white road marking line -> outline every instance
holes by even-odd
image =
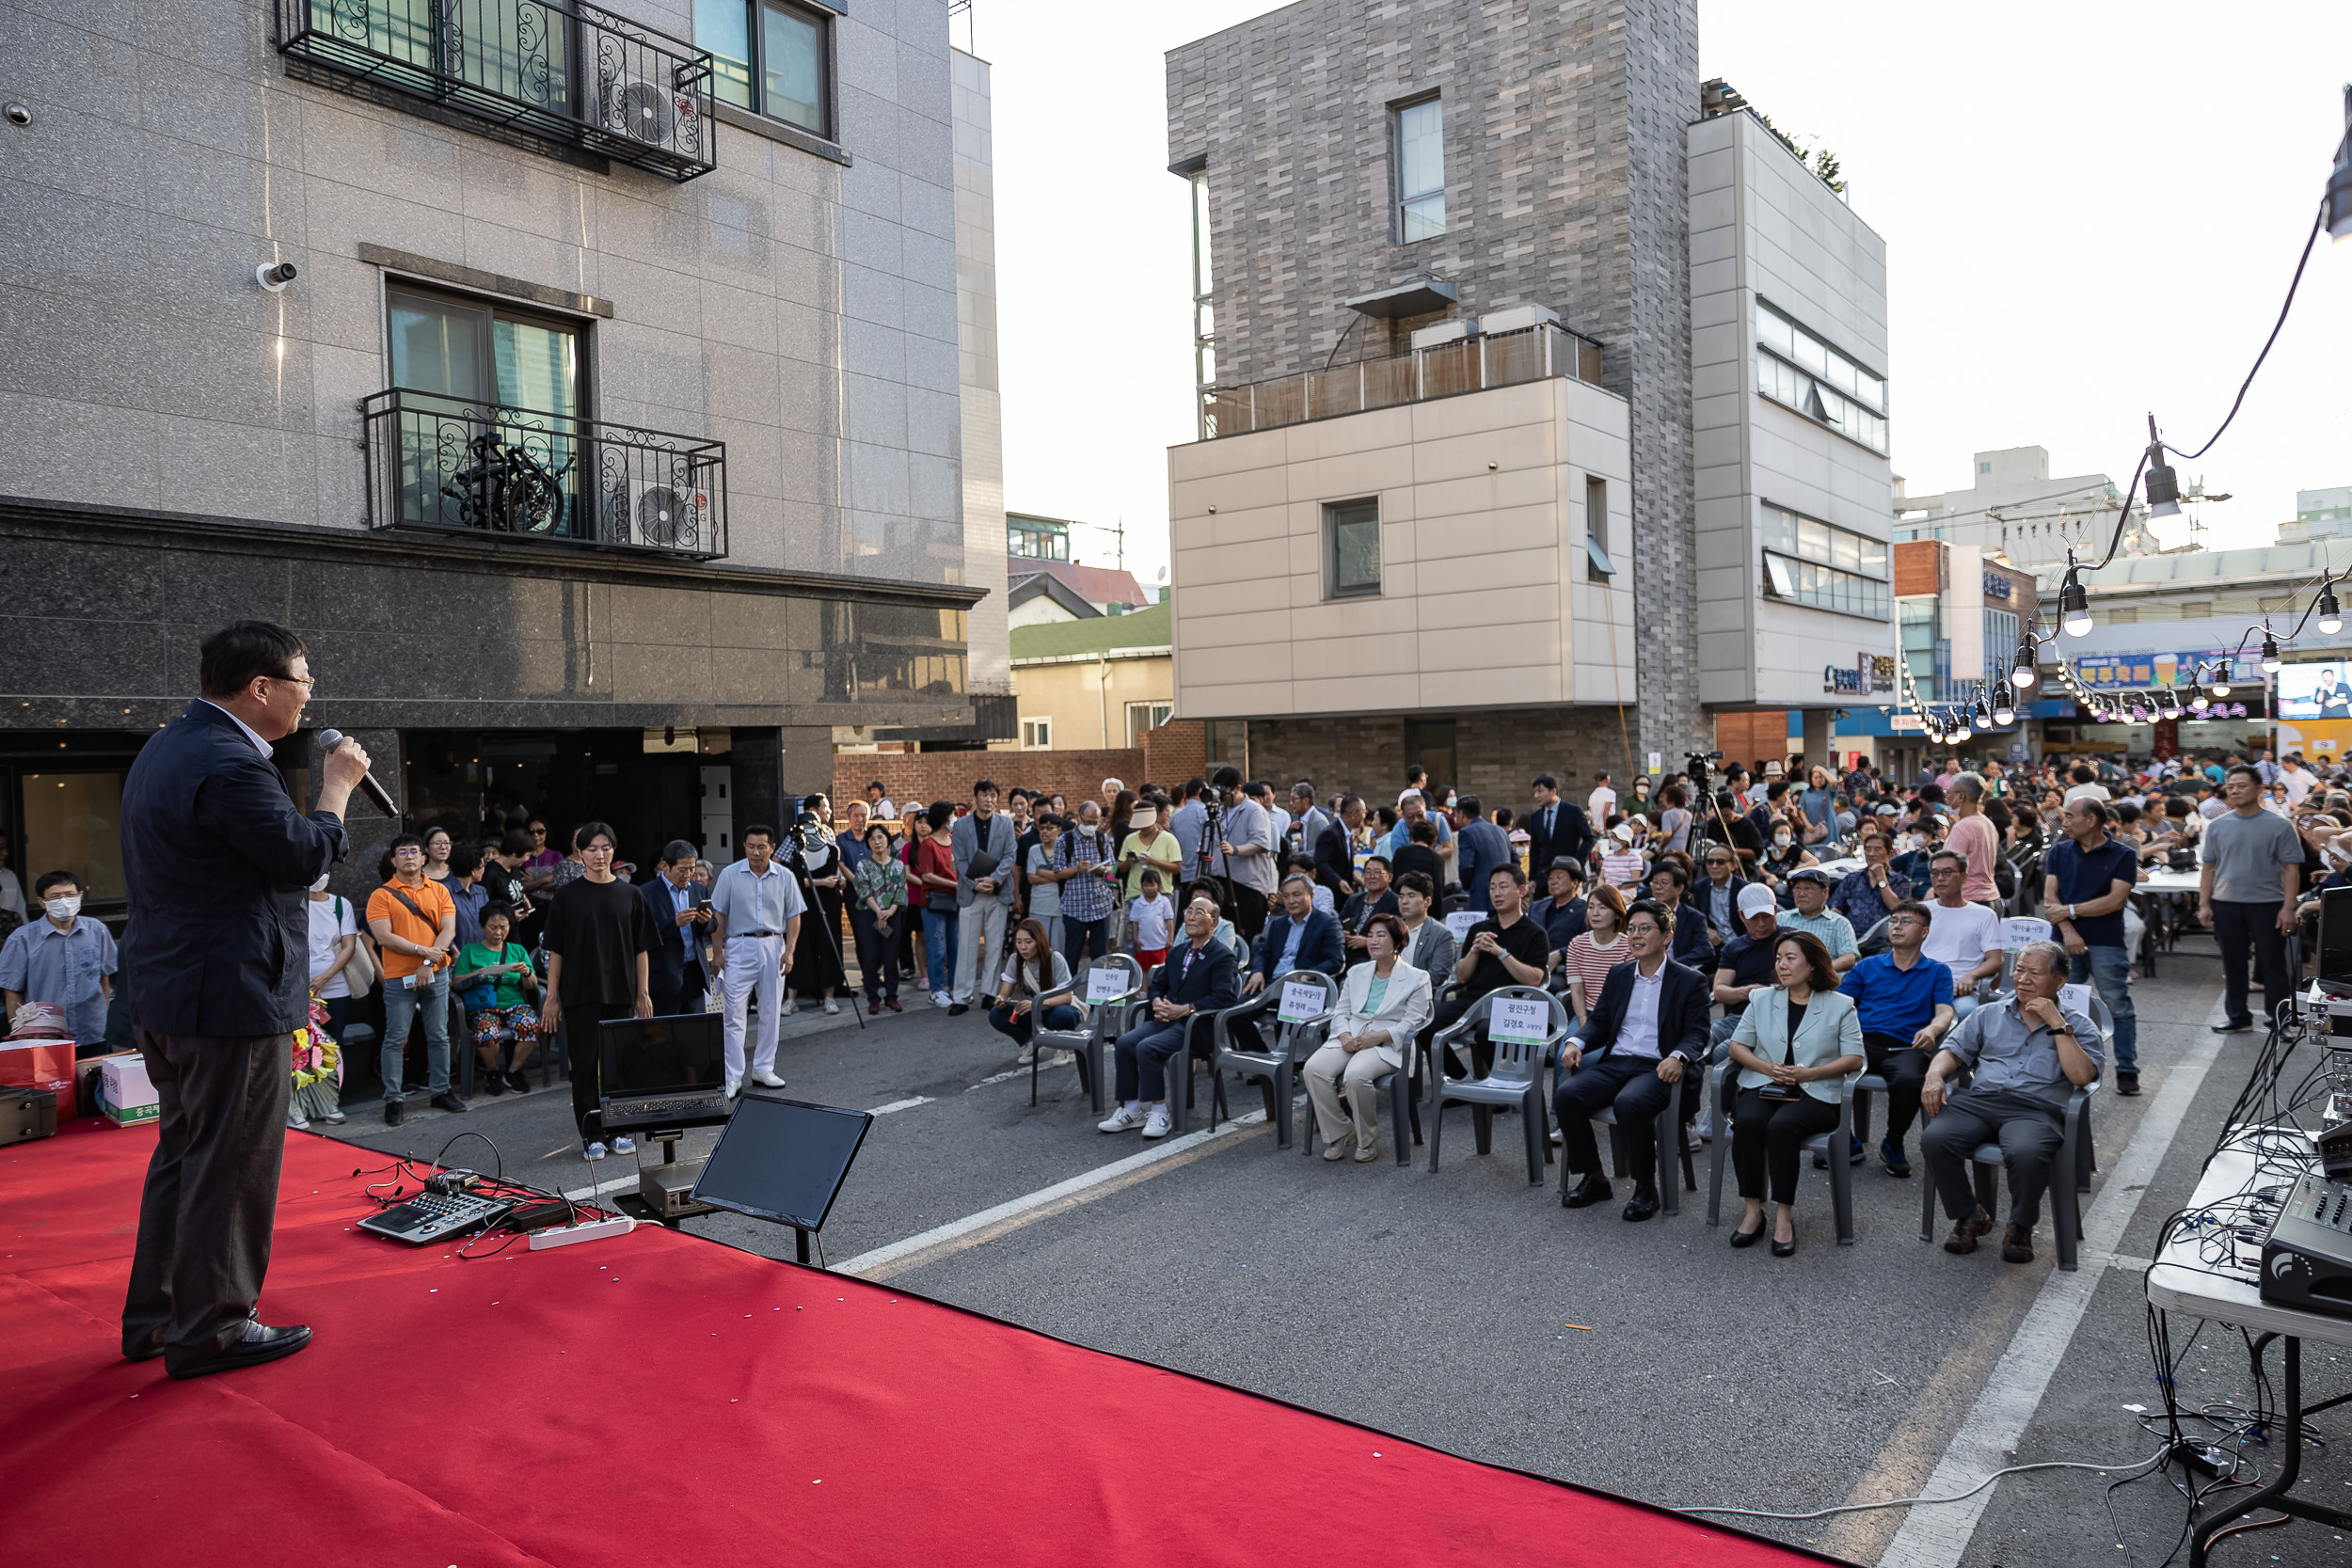
[[[915,1096],[893,1101],[871,1109],[866,1114],[877,1117],[892,1114],[931,1102],[931,1096]]]
[[[629,1174],[606,1180],[593,1186],[564,1192],[562,1196],[570,1200],[579,1201],[590,1199],[610,1192],[637,1186],[639,1181],[638,1172],[632,1170]]]
[[[1016,1078],[1028,1076],[1030,1069],[1025,1066],[1006,1070],[976,1082],[968,1086],[963,1092],[969,1093],[975,1090]]]
[[[2052,1271],[1971,1411],[1919,1495],[1951,1497],[2009,1464],[2107,1267],[2137,1264],[2115,1252],[2227,1037],[2206,1033],[2172,1069],[2120,1158],[2114,1162],[2084,1220],[2076,1273]],[[1997,1486],[1957,1503],[1912,1510],[1880,1560],[1880,1568],[1957,1568]],[[2219,1022],[2219,1002],[2207,1022]]]
[[[1164,1161],[1212,1141],[1227,1137],[1266,1120],[1263,1109],[1225,1122],[1215,1132],[1203,1131],[1178,1137],[1032,1193],[862,1254],[834,1266],[834,1273],[857,1274],[1016,1216]]]

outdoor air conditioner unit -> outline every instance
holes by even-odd
[[[603,542],[688,551],[705,547],[710,543],[711,505],[709,492],[704,488],[633,476],[612,489]]]
[[[625,72],[613,77],[603,86],[597,123],[601,131],[669,151],[696,151],[701,146],[698,105],[691,95],[649,79]]]

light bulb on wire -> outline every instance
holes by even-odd
[[[2261,648],[2261,666],[2265,674],[2276,674],[2282,667],[2282,660],[2278,643],[2270,633],[2266,626]]]
[[[2060,594],[2061,628],[2066,635],[2078,638],[2085,635],[2092,628],[2093,619],[2088,602],[2087,593],[2079,578],[2079,567],[2070,564],[2066,571]]]
[[[2015,655],[2010,679],[2011,685],[2020,689],[2030,689],[2039,679],[2035,646],[2031,640],[2021,641]]]
[[[2338,598],[2331,584],[2323,586],[2316,603],[2317,626],[2322,635],[2333,636],[2342,630],[2344,621]]]
[[[1992,718],[1996,727],[2007,728],[2016,721],[2015,705],[2010,695],[2011,688],[2006,683],[1998,683],[1995,688],[1992,707]]]

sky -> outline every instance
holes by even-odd
[[[2278,313],[2343,131],[2343,85],[2352,78],[2352,4],[2272,0],[2251,5],[1984,3],[1960,8],[1825,0],[1700,0],[1701,77],[1722,76],[1778,126],[1842,160],[1851,207],[1888,245],[1892,465],[1915,496],[1970,484],[1975,451],[2039,444],[2058,474],[2132,475],[2152,410],[2170,444],[2193,451],[2217,428]],[[1125,563],[1148,588],[1167,562],[1166,447],[1194,437],[1186,186],[1167,166],[1164,51],[1274,8],[1266,0],[1196,0],[1181,8],[1060,0],[977,0],[952,36],[991,63],[1007,507],[1104,525],[1073,535],[1079,560],[1114,564],[1123,523]],[[2199,509],[2208,548],[2270,544],[2297,490],[2352,483],[2352,245],[2321,238],[2278,343],[2221,443],[2179,474],[2232,499]]]

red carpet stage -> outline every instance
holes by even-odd
[[[1661,1511],[1455,1458],[1211,1383],[1106,1355],[935,1303],[654,1228],[567,1248],[460,1262],[442,1245],[415,1250],[350,1229],[371,1208],[350,1172],[381,1158],[309,1134],[291,1133],[264,1319],[314,1325],[316,1343],[290,1360],[183,1385],[119,1358],[117,1324],[151,1132],[80,1119],[52,1139],[0,1149],[0,1541],[21,1564],[322,1565],[663,1564],[1184,1564],[1406,1558],[1417,1563],[1737,1566],[1825,1560]]]

